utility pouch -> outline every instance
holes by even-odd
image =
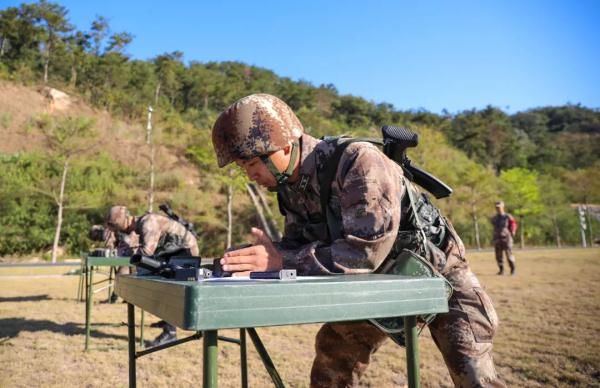
[[[453,290],[451,285],[432,265],[429,261],[411,250],[403,249],[397,256],[388,258],[374,273],[422,277],[438,277],[444,279],[446,287],[446,296],[449,300]],[[401,346],[405,346],[405,337],[404,322],[402,317],[393,317],[391,318],[381,318],[369,320],[372,324],[387,334],[396,343]],[[419,328],[419,334],[425,326],[435,319],[436,314],[429,314],[427,315],[418,316]]]

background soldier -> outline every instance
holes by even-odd
[[[132,256],[139,244],[139,237],[135,231],[128,234],[120,232],[115,233],[114,231],[101,225],[93,225],[90,230],[90,239],[94,241],[99,241],[103,242],[103,246],[108,249],[116,251],[116,255],[122,257],[127,257]],[[130,274],[130,270],[128,266],[119,266],[117,269],[117,274],[122,275]],[[109,300],[109,303],[115,303],[118,298],[117,294],[113,292]]]
[[[116,232],[128,233],[135,232],[139,235],[139,245],[134,254],[146,256],[153,256],[168,251],[175,251],[182,248],[187,248],[193,256],[199,256],[199,251],[197,241],[193,234],[180,223],[160,214],[147,213],[140,217],[132,216],[125,206],[114,206],[110,209],[107,219],[107,226],[112,230]],[[158,324],[163,327],[163,332],[156,338],[152,341],[148,343],[148,346],[157,346],[176,339],[176,327],[166,322],[162,322]]]
[[[511,214],[505,212],[503,201],[498,201],[495,205],[497,214],[490,219],[493,226],[493,239],[495,250],[495,255],[499,270],[498,275],[504,274],[503,255],[506,255],[508,263],[510,267],[511,275],[514,275],[516,269],[515,262],[515,258],[512,252],[513,242],[513,237],[516,232],[516,222],[514,218]]]
[[[214,124],[212,137],[220,168],[234,161],[244,169],[250,179],[278,193],[279,205],[285,215],[285,230],[282,242],[274,243],[259,229],[251,229],[256,241],[253,246],[227,252],[221,261],[224,270],[244,274],[248,272],[294,268],[302,275],[318,275],[338,273],[361,273],[375,271],[387,257],[397,254],[399,248],[410,247],[427,258],[452,284],[455,291],[449,301],[449,312],[438,315],[429,326],[433,339],[443,355],[454,383],[458,386],[505,386],[497,375],[492,358],[492,341],[498,322],[492,302],[467,264],[463,244],[451,225],[404,177],[400,166],[388,158],[373,144],[357,142],[350,144],[344,151],[331,184],[330,219],[322,214],[318,176],[325,160],[335,149],[332,144],[304,134],[302,125],[289,107],[282,101],[270,95],[258,94],[242,98],[224,111]],[[316,354],[311,373],[311,387],[356,386],[369,363],[372,355],[386,340],[387,335],[368,322],[324,323],[316,338]],[[405,243],[397,237],[418,234],[411,227],[411,208],[408,204],[408,190],[419,198],[419,208],[428,213],[433,228],[429,228],[427,255],[424,246],[415,239]],[[339,225],[340,238],[329,238],[327,221]]]

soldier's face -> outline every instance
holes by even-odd
[[[249,179],[253,181],[262,186],[270,188],[276,186],[276,182],[275,178],[260,158],[256,157],[248,160],[236,160],[236,164],[242,168],[245,172]]]
[[[235,161],[240,167],[244,169],[249,179],[264,187],[272,188],[277,186],[277,182],[276,179],[259,156],[248,160],[243,160],[239,159]],[[291,144],[269,155],[271,161],[280,172],[282,172],[286,170],[290,161]]]

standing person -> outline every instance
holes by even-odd
[[[139,236],[139,245],[133,254],[138,254],[144,256],[153,256],[162,252],[175,250],[181,248],[188,248],[193,256],[199,256],[199,251],[196,237],[185,227],[180,223],[165,216],[159,214],[147,213],[140,217],[133,216],[125,206],[113,206],[110,210],[107,216],[107,226],[115,232],[127,233],[136,232]],[[176,327],[166,322],[162,323],[163,332],[156,338],[152,341],[148,343],[149,347],[157,346],[171,341],[176,339]]]
[[[498,322],[491,300],[469,268],[463,244],[451,225],[425,197],[420,195],[412,184],[404,178],[402,168],[370,143],[356,142],[346,147],[339,161],[334,179],[330,182],[331,194],[326,214],[322,214],[319,174],[335,148],[330,142],[318,140],[304,133],[302,125],[289,106],[274,96],[263,94],[256,94],[241,99],[223,111],[214,124],[212,138],[220,168],[234,162],[244,169],[249,178],[270,190],[277,191],[279,206],[285,216],[285,231],[281,242],[273,242],[259,229],[251,229],[256,241],[253,246],[227,252],[221,261],[224,270],[241,274],[285,268],[296,269],[300,275],[314,275],[366,273],[378,269],[388,257],[396,256],[403,248],[411,248],[428,259],[455,288],[449,302],[449,312],[438,315],[429,326],[433,339],[441,352],[455,385],[469,387],[504,386],[495,369],[492,357],[492,341]],[[316,355],[309,379],[312,387],[357,386],[371,359],[371,355],[385,342],[387,335],[366,321],[324,324],[316,336]],[[422,223],[427,221],[428,245],[426,249],[414,226],[413,208],[418,209],[418,217]],[[328,224],[337,226],[336,236],[331,239]],[[411,206],[412,200],[418,197],[416,206]]]
[[[495,255],[497,264],[499,268],[498,275],[503,275],[504,272],[503,257],[505,254],[510,268],[510,274],[514,276],[516,269],[515,257],[512,252],[513,242],[513,238],[516,232],[517,225],[516,221],[512,215],[505,212],[505,208],[503,200],[495,203],[496,215],[490,219],[493,226],[493,241],[495,249]]]

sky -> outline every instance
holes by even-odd
[[[401,110],[422,109],[437,113],[445,109],[451,113],[493,105],[511,113],[541,106],[579,103],[590,108],[600,108],[600,0],[536,0],[360,1],[297,0],[293,1],[196,1],[114,0],[92,1],[61,0],[56,2],[69,9],[70,22],[80,30],[88,30],[97,14],[108,18],[112,32],[131,32],[136,37],[126,52],[135,59],[149,59],[166,52],[183,51],[185,62],[238,61],[272,70],[278,75],[309,82],[314,85],[333,84],[341,94],[360,96],[376,103],[386,102]],[[0,0],[0,9],[19,4],[23,1]]]

